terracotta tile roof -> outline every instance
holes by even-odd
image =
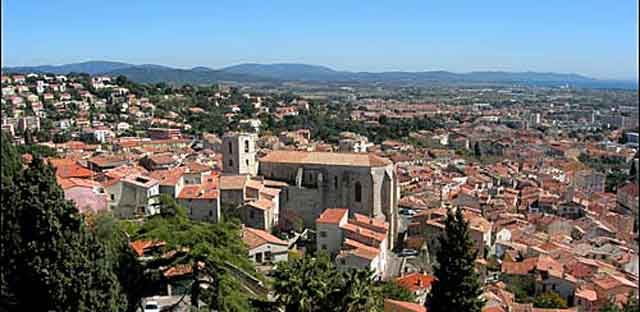
[[[272,208],[272,201],[267,199],[259,199],[248,203],[248,206],[262,210],[268,210]]]
[[[345,257],[349,255],[353,255],[362,258],[367,259],[371,261],[380,254],[380,250],[378,249],[347,238],[344,242],[343,247],[344,249],[341,250],[337,258]]]
[[[580,288],[575,291],[575,296],[584,300],[594,302],[598,300],[597,292],[591,289],[584,288]]]
[[[185,166],[190,174],[191,173],[202,173],[211,171],[211,169],[209,166],[196,162],[192,162],[185,164]]]
[[[256,190],[260,190],[265,186],[259,181],[249,179],[245,184],[246,187],[249,188]]]
[[[422,289],[427,289],[431,287],[431,285],[435,278],[431,276],[424,275],[423,273],[416,272],[410,274],[403,277],[396,278],[396,283],[410,291],[415,292]]]
[[[240,190],[244,189],[245,185],[246,184],[248,180],[248,176],[242,175],[223,175],[221,176],[220,177],[220,189],[223,190]]]
[[[395,300],[389,299],[384,299],[384,312],[427,312],[427,309],[422,305],[415,303]]]
[[[191,265],[177,265],[179,266],[172,267],[164,271],[163,274],[166,277],[172,277],[185,275],[193,273],[193,269]]]
[[[106,167],[106,166],[122,164],[126,163],[129,159],[124,155],[112,155],[108,156],[104,155],[106,156],[96,156],[89,159],[87,160],[101,167]]]
[[[517,275],[526,275],[535,269],[537,258],[528,258],[523,261],[519,262],[515,262],[505,261],[502,264],[501,272],[506,274]]]
[[[320,216],[316,221],[316,223],[329,224],[338,224],[347,213],[348,215],[348,211],[347,209],[337,208],[328,208],[330,209],[325,209]]]
[[[60,177],[56,177],[58,183],[61,187],[64,191],[65,190],[76,187],[93,188],[103,186],[99,182],[87,179],[73,178],[68,178],[68,179]]]
[[[167,242],[163,241],[141,240],[132,241],[129,245],[139,257],[144,255],[144,250],[149,248],[165,246]]]
[[[259,162],[315,165],[353,166],[358,167],[384,167],[393,163],[389,160],[373,154],[367,154],[323,152],[288,151],[272,151],[267,155],[259,159]]]
[[[262,230],[245,227],[242,234],[242,238],[245,243],[250,249],[254,249],[265,244],[274,244],[279,245],[288,246],[288,243],[267,232]]]
[[[386,238],[386,234],[371,230],[362,226],[359,226],[355,224],[349,223],[344,224],[339,227],[344,230],[346,235],[352,235],[356,237],[360,237],[359,236],[374,240],[378,242],[382,242]]]
[[[261,194],[265,194],[271,197],[276,197],[280,194],[281,190],[276,188],[272,188],[264,187],[260,192]]]
[[[377,218],[368,217],[368,216],[356,213],[354,212],[352,222],[357,225],[362,225],[364,226],[380,232],[385,232],[388,230],[389,226],[384,220]]]
[[[73,178],[71,177],[80,178],[88,178],[93,176],[94,172],[89,169],[84,167],[77,164],[75,160],[67,159],[48,159],[49,163],[56,168],[56,175],[57,175],[63,178]]]
[[[179,199],[204,199],[209,200],[218,198],[220,192],[216,189],[214,184],[196,184],[194,185],[185,185],[182,190],[177,197]]]
[[[150,172],[149,174],[152,178],[157,179],[160,183],[160,185],[167,186],[175,186],[183,175],[185,171],[185,167],[179,167],[174,169],[162,170],[158,170]]]

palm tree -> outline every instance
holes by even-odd
[[[351,312],[364,311],[381,311],[382,303],[382,292],[379,286],[375,285],[373,278],[372,272],[365,270],[351,270],[341,274],[345,284],[342,293],[343,293],[341,306],[345,309],[341,311]]]

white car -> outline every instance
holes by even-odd
[[[147,301],[144,305],[143,311],[146,312],[160,312],[160,307],[157,301]]]

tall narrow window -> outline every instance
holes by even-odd
[[[357,202],[361,202],[362,198],[362,187],[360,183],[361,182],[356,182],[355,185],[355,201]]]
[[[337,189],[338,187],[338,177],[336,176],[334,176],[334,189]]]
[[[247,140],[245,140],[244,145],[244,149],[245,153],[248,153],[249,151],[249,141]]]
[[[228,151],[231,155],[233,153],[232,144],[231,142],[228,142]]]

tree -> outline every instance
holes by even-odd
[[[383,305],[381,289],[374,282],[371,273],[365,270],[350,270],[346,272],[339,272],[327,256],[323,255],[316,258],[304,257],[280,265],[274,274],[273,288],[276,294],[276,302],[285,308],[285,312],[294,311],[380,311]]]
[[[57,144],[68,142],[71,138],[69,132],[65,131],[60,131],[62,132],[57,132],[53,137],[53,142]]]
[[[628,302],[621,307],[617,304],[610,302],[603,306],[599,311],[600,312],[638,312],[640,311],[640,307],[638,302],[638,298],[636,297],[631,293],[630,295],[629,293],[629,298]]]
[[[276,302],[285,308],[285,312],[298,311],[331,311],[338,298],[336,297],[340,290],[339,285],[335,284],[335,279],[339,274],[335,267],[327,257],[309,258],[311,257],[304,257],[301,259],[292,261],[279,265],[273,276],[274,278],[273,289],[277,295]]]
[[[449,209],[445,222],[445,233],[439,237],[439,248],[436,254],[437,264],[434,274],[436,279],[427,298],[426,304],[427,310],[431,312],[450,311],[467,311],[472,312],[481,311],[485,301],[479,297],[482,293],[482,285],[474,266],[478,251],[473,251],[474,243],[470,236],[468,223],[464,218],[461,209],[457,209],[455,214]]]
[[[339,312],[340,311],[350,312],[369,311],[383,311],[383,299],[381,289],[373,284],[373,277],[371,272],[367,270],[350,270],[342,274],[342,279],[341,281],[343,286]]]
[[[474,156],[477,157],[481,157],[482,155],[480,147],[479,142],[475,142],[474,145]]]
[[[407,289],[392,281],[386,281],[381,283],[381,289],[383,298],[409,302],[415,302],[416,298],[415,294]]]
[[[24,132],[23,136],[24,138],[24,144],[30,146],[28,145],[33,145],[34,141],[33,139],[33,135],[30,129],[27,128]]]
[[[3,276],[3,296],[8,293],[7,305],[12,306],[8,310],[41,311],[45,310],[68,311],[124,310],[127,301],[116,276],[111,270],[105,249],[85,225],[84,218],[79,214],[73,203],[64,199],[64,194],[57,184],[52,168],[36,157],[27,168],[15,176],[12,183],[3,183],[2,200],[2,243],[4,252],[2,258]]]
[[[559,309],[563,309],[567,308],[567,303],[558,293],[554,292],[546,292],[539,295],[534,299],[533,303],[534,307],[538,308]]]
[[[20,171],[21,167],[21,162],[16,150],[15,147],[10,140],[9,136],[3,131],[1,135],[1,168],[0,168],[3,181],[6,179],[12,180],[15,175]]]
[[[241,238],[240,225],[233,222],[223,222],[215,224],[190,221],[187,216],[185,208],[175,203],[173,199],[165,196],[160,198],[160,206],[161,214],[149,218],[142,227],[129,234],[135,239],[162,240],[166,242],[165,252],[180,250],[190,250],[185,255],[176,257],[162,263],[158,263],[157,269],[161,266],[171,267],[181,265],[191,266],[193,272],[190,286],[192,303],[205,302],[212,308],[219,311],[245,311],[249,309],[249,296],[242,288],[241,284],[227,269],[229,263],[249,273],[257,275],[253,266],[246,256],[247,250]]]

